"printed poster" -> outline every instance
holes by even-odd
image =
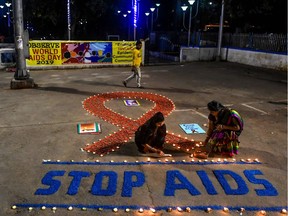
[[[101,127],[99,123],[81,123],[77,124],[77,132],[80,134],[96,134],[101,133]]]
[[[190,123],[186,124],[179,124],[179,126],[183,129],[186,134],[205,134],[206,132],[196,123]]]
[[[136,100],[124,100],[124,104],[127,106],[140,106],[140,103]]]

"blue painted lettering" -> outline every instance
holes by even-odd
[[[189,181],[186,177],[182,175],[180,171],[176,170],[171,170],[173,171],[167,171],[166,176],[166,185],[164,195],[167,196],[175,196],[175,191],[180,189],[184,189],[188,190],[191,195],[199,195],[201,194]],[[175,183],[175,179],[177,178],[180,182],[179,184]]]
[[[40,188],[36,190],[35,195],[51,195],[57,192],[59,188],[61,185],[61,181],[54,179],[53,178],[53,177],[58,176],[63,176],[65,173],[65,171],[50,171],[46,173],[46,174],[42,179],[42,184],[50,186],[49,188],[45,189]]]
[[[68,189],[67,194],[72,195],[76,195],[78,193],[78,189],[79,189],[81,183],[81,179],[84,177],[89,177],[90,175],[90,173],[89,172],[79,171],[71,171],[69,174],[69,176],[72,176],[73,178]]]
[[[202,171],[197,171],[197,173],[200,178],[202,182],[202,183],[206,189],[207,193],[210,195],[216,195],[218,194],[212,183],[207,174],[205,171],[201,170]]]
[[[132,197],[132,191],[133,187],[141,187],[145,182],[145,177],[143,173],[141,172],[125,171],[124,174],[124,178],[122,190],[122,197]],[[134,175],[137,179],[138,180],[134,181],[132,179]]]
[[[112,171],[102,171],[98,173],[95,176],[94,182],[92,187],[91,192],[94,195],[107,196],[111,196],[115,194],[117,189],[117,173]],[[104,177],[108,178],[107,179],[108,185],[106,189],[102,189],[103,181]]]
[[[232,171],[228,170],[214,170],[213,172],[219,182],[227,195],[243,195],[248,193],[249,191],[249,190],[244,180],[237,174]],[[232,189],[227,180],[225,177],[225,176],[229,176],[233,178],[237,184],[238,187],[234,189]]]
[[[253,175],[263,175],[261,171],[259,170],[244,170],[244,173],[249,182],[253,183],[254,184],[261,184],[263,185],[265,189],[255,189],[257,195],[260,196],[277,196],[278,194],[277,190],[276,189],[271,183],[264,179],[258,179]]]

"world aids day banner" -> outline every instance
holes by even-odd
[[[118,130],[113,131],[102,139],[82,146],[81,150],[83,154],[87,153],[87,160],[69,160],[65,161],[45,159],[40,163],[41,171],[35,174],[31,191],[25,191],[30,195],[30,199],[12,205],[12,211],[23,207],[31,211],[42,211],[48,208],[54,212],[60,209],[72,212],[83,211],[91,211],[91,214],[97,214],[97,211],[102,211],[110,215],[124,215],[132,211],[136,214],[149,215],[162,211],[177,215],[183,212],[200,211],[204,214],[219,211],[224,214],[231,212],[241,215],[248,211],[253,212],[257,215],[264,215],[268,212],[275,215],[286,214],[287,206],[285,202],[287,195],[283,185],[286,181],[286,177],[281,170],[273,169],[273,173],[267,164],[255,158],[218,158],[198,159],[190,156],[186,159],[178,160],[173,157],[161,158],[141,157],[137,156],[126,158],[125,154],[111,155],[124,146],[132,145],[127,141],[131,140],[137,127],[145,122],[156,112],[161,111],[166,116],[170,115],[175,109],[173,101],[161,95],[145,92],[113,92],[99,94],[89,97],[82,102],[83,108],[92,115],[102,119],[109,124],[117,126]],[[112,110],[107,106],[107,102],[114,100],[129,100],[147,100],[154,103],[154,106],[139,118],[134,120]],[[166,144],[185,152],[191,151],[200,142],[168,132],[166,138]],[[277,175],[277,179],[272,176]]]
[[[130,65],[132,61],[132,52],[135,47],[135,42],[131,41],[122,42],[120,41],[110,41],[105,42],[99,41],[92,42],[74,41],[65,42],[59,41],[29,41],[29,47],[30,57],[27,61],[27,66],[56,66],[76,64],[126,64]]]

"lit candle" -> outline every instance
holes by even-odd
[[[58,209],[55,207],[53,207],[52,210],[54,212]]]
[[[154,213],[157,211],[153,208],[150,208],[151,212]]]
[[[125,212],[129,212],[130,210],[131,209],[127,208],[126,207]]]
[[[69,211],[73,210],[73,208],[74,207],[70,206],[68,208]]]
[[[287,210],[286,209],[282,209],[281,212],[283,214],[287,214]]]
[[[15,209],[18,207],[15,205],[14,205],[10,208]]]
[[[172,212],[172,208],[170,206],[167,210],[167,212]]]
[[[229,212],[229,209],[226,207],[224,207],[223,210],[225,212]]]
[[[263,215],[266,215],[266,211],[262,210],[259,212]]]
[[[140,208],[138,211],[141,213],[145,212],[144,211],[143,208]]]
[[[181,207],[177,207],[177,209],[180,213],[181,212],[183,211]]]
[[[33,210],[33,209],[34,208],[30,207],[28,208],[29,212]]]
[[[46,208],[47,207],[43,206],[42,205],[41,210],[45,210]]]
[[[147,161],[150,162],[150,158],[148,156]]]
[[[81,209],[82,211],[86,211],[88,209],[86,207],[82,207]]]
[[[113,208],[113,212],[117,212],[119,210],[117,208]]]
[[[209,214],[212,210],[212,209],[208,207],[206,210]]]
[[[186,207],[185,211],[187,212],[191,212],[191,211],[190,207]]]

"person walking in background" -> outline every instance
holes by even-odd
[[[132,74],[128,77],[122,82],[125,87],[127,87],[128,82],[132,79],[136,77],[136,81],[138,89],[139,88],[143,88],[143,86],[141,86],[141,72],[140,67],[142,63],[142,52],[141,54],[142,43],[141,41],[137,41],[136,43],[136,47],[133,51],[132,69],[133,74]]]
[[[166,126],[164,120],[164,116],[161,112],[157,112],[156,114],[139,127],[135,133],[135,142],[138,148],[139,153],[141,154],[152,153],[156,153],[160,156],[165,156],[164,152],[163,151],[166,134]]]
[[[243,120],[239,113],[236,110],[227,108],[217,101],[213,100],[206,105],[210,113],[208,117],[209,121],[209,126],[206,139],[204,140],[204,144],[207,150],[207,157],[210,156],[214,153],[219,153],[233,158],[234,154],[238,154],[238,150],[240,141],[239,142],[239,137],[243,129]]]

